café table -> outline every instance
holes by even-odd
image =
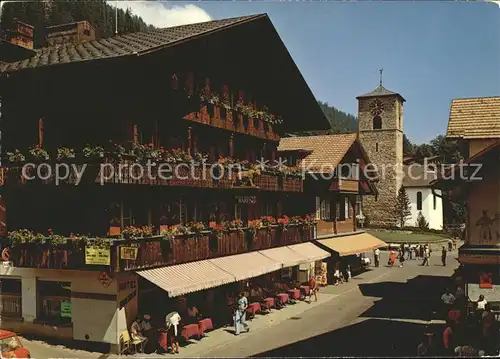
[[[201,336],[204,336],[204,333],[208,330],[212,330],[213,328],[214,330],[213,325],[211,318],[205,318],[198,321],[199,332]]]
[[[158,342],[159,347],[166,351],[168,351],[168,336],[167,331],[163,330],[165,329],[162,329],[158,330]]]
[[[261,311],[261,304],[257,302],[253,302],[248,305],[246,312],[252,315],[252,317],[256,315],[255,314]]]
[[[285,304],[289,302],[289,295],[286,293],[279,293],[278,295],[277,293],[278,300],[279,298],[279,303],[281,304]]]
[[[181,335],[188,341],[191,337],[195,337],[195,336],[199,338],[201,337],[198,324],[186,324],[182,329]]]
[[[309,296],[310,294],[310,287],[305,285],[301,285],[303,286],[300,286],[300,289],[304,291],[302,292],[305,292],[305,296]]]
[[[261,306],[265,309],[268,310],[270,310],[275,307],[275,298],[269,297],[264,299]]]
[[[301,294],[299,289],[290,289],[289,288],[288,293],[291,299],[295,299],[297,300],[301,298]]]

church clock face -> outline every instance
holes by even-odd
[[[384,110],[382,101],[378,99],[377,99],[370,103],[370,111],[373,116],[377,116],[381,114],[383,111]]]

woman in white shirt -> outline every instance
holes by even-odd
[[[168,331],[167,337],[170,342],[170,344],[173,353],[179,353],[180,347],[179,343],[179,339],[180,331],[179,324],[181,320],[181,316],[176,312],[171,312],[165,317],[167,331]]]

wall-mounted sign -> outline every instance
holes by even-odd
[[[237,196],[236,199],[239,204],[254,204],[257,202],[256,197],[257,196]]]
[[[85,264],[96,265],[110,265],[110,250],[109,248],[105,248],[86,246],[85,251]]]
[[[138,252],[138,248],[136,247],[121,247],[120,250],[120,258],[126,260],[136,260],[137,258]]]
[[[108,288],[112,281],[112,279],[107,272],[100,272],[98,278],[98,279],[101,283],[104,288]]]
[[[66,318],[71,318],[72,314],[72,305],[71,301],[61,301],[61,317]]]

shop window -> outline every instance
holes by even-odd
[[[37,302],[38,300],[38,319],[53,323],[71,323],[71,303],[70,290],[71,282],[39,281],[38,281],[37,283],[38,293]]]
[[[21,279],[5,279],[1,278],[0,281],[0,317],[13,317],[20,318],[22,315],[22,304]]]

